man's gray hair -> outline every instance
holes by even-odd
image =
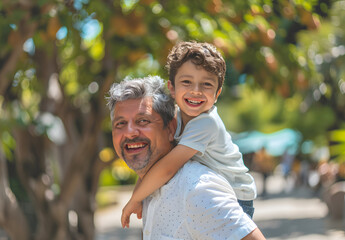
[[[147,97],[152,97],[153,101],[153,110],[161,116],[165,127],[174,118],[175,112],[175,106],[174,101],[170,94],[168,94],[165,85],[164,80],[158,76],[150,76],[143,78],[138,78],[132,79],[126,78],[119,83],[114,83],[111,87],[109,91],[109,95],[107,98],[107,104],[110,110],[110,115],[112,122],[114,118],[114,112],[116,103],[124,101],[130,99],[137,99]]]

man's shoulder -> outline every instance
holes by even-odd
[[[190,160],[181,168],[181,174],[182,176],[187,175],[199,177],[200,175],[207,174],[211,174],[214,172],[210,168],[196,161]]]
[[[177,180],[183,184],[183,185],[196,186],[198,183],[208,181],[213,181],[218,180],[222,182],[227,182],[222,176],[214,171],[208,167],[196,161],[190,160],[181,168],[177,176]]]
[[[208,167],[199,163],[195,161],[189,161],[180,170],[178,175],[176,179],[176,185],[175,185],[178,189],[185,201],[194,201],[200,198],[209,199],[215,197],[219,197],[226,196],[226,199],[235,198],[235,194],[232,187],[226,179],[221,175],[217,173]]]

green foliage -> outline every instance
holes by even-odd
[[[99,185],[103,187],[109,186],[113,186],[119,184],[119,181],[115,178],[114,177],[111,172],[111,169],[107,168],[108,169],[103,170],[100,176],[99,181]]]
[[[110,167],[103,170],[100,176],[99,183],[99,187],[104,187],[118,185],[134,184],[136,182],[137,178],[136,174],[131,170],[127,167],[123,160],[116,160],[114,164]]]
[[[286,119],[281,118],[284,107],[284,101],[279,95],[273,95],[269,96],[262,90],[249,88],[246,84],[235,87],[242,98],[219,102],[217,105],[219,109],[219,113],[228,129],[235,132],[249,131],[256,130],[264,132],[272,132],[280,129],[285,126],[287,128]]]
[[[327,57],[335,47],[340,48],[344,42],[343,0],[335,4],[336,8],[331,8],[331,2],[314,0],[276,1],[267,0],[235,1],[226,0],[188,1],[158,1],[154,0],[106,1],[65,1],[42,0],[36,2],[30,11],[17,1],[9,1],[0,4],[0,72],[4,86],[0,88],[1,122],[12,123],[11,128],[17,128],[23,125],[35,129],[34,134],[43,135],[49,139],[49,128],[41,126],[40,117],[46,110],[69,127],[68,131],[82,131],[84,122],[93,107],[105,106],[104,96],[111,82],[121,81],[126,76],[139,77],[158,74],[168,78],[164,67],[168,52],[177,41],[184,40],[209,41],[221,51],[228,63],[228,73],[223,92],[218,104],[220,113],[229,130],[236,132],[254,130],[270,132],[286,127],[295,128],[302,131],[306,138],[317,138],[330,128],[340,124],[336,116],[344,116],[344,70],[344,60],[343,55],[326,62]],[[20,49],[27,40],[32,40],[33,46],[13,57],[12,68],[5,67],[15,49]],[[75,114],[65,119],[67,113],[60,110],[65,105]],[[8,155],[13,146],[6,141]],[[317,64],[321,55],[324,64]],[[14,139],[10,130],[6,130],[8,134]],[[102,130],[109,134],[107,127]],[[327,19],[329,12],[333,18]],[[1,128],[0,134],[6,131]]]
[[[324,136],[321,142],[317,143],[320,145],[327,145],[327,141],[325,133],[327,132],[334,123],[336,119],[334,113],[330,107],[324,106],[315,106],[304,113],[300,113],[294,121],[293,124],[295,128],[300,130],[303,135],[306,139],[311,139],[320,141],[319,136]]]
[[[343,129],[339,129],[341,130],[335,130],[330,132],[330,139],[333,143],[330,147],[330,152],[332,157],[336,160],[340,162],[345,163],[345,130]]]
[[[1,136],[0,135],[1,141],[1,145],[0,147],[2,148],[7,159],[12,160],[13,160],[13,151],[15,148],[15,141],[13,137],[11,136],[9,132],[3,130]]]

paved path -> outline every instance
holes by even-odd
[[[119,191],[117,200],[119,204],[96,211],[94,219],[95,219],[96,232],[96,240],[137,240],[141,239],[142,222],[135,217],[137,216],[131,216],[130,229],[122,229],[120,221],[121,214],[122,208],[130,197],[131,195],[131,189],[127,189],[124,191]]]
[[[272,176],[268,178],[267,197],[255,199],[255,209],[254,220],[268,240],[345,240],[345,220],[337,221],[332,221],[327,215],[327,206],[307,187],[293,188],[291,182],[285,180],[278,176]],[[131,191],[121,191],[117,193],[119,204],[97,211],[95,215],[95,223],[97,231],[96,240],[136,240],[141,239],[141,221],[137,220],[135,216],[131,218],[131,229],[122,229],[120,226],[120,216],[122,207],[130,197]],[[254,175],[258,186],[258,192],[262,191],[262,182],[259,175]]]

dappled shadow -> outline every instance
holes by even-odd
[[[322,201],[322,197],[320,192],[314,190],[307,187],[301,186],[303,187],[297,187],[293,189],[290,191],[283,191],[276,193],[269,193],[265,195],[263,195],[259,194],[257,198],[257,199],[262,200],[269,199],[288,198],[303,199],[307,199],[318,198]]]
[[[97,232],[96,235],[95,240],[136,240],[141,239],[142,233],[142,232],[141,228],[137,228],[133,227],[128,229],[124,229],[120,227],[112,227],[114,228],[110,228],[102,230],[102,232]]]
[[[331,230],[335,230],[344,231],[344,225],[338,222],[334,222],[326,218],[314,218],[316,219],[308,218],[304,218],[300,219],[281,219],[263,220],[255,221],[258,226],[265,236],[267,238],[274,238],[278,237],[281,239],[293,239],[301,236],[312,235],[322,235],[327,236],[327,233]]]

